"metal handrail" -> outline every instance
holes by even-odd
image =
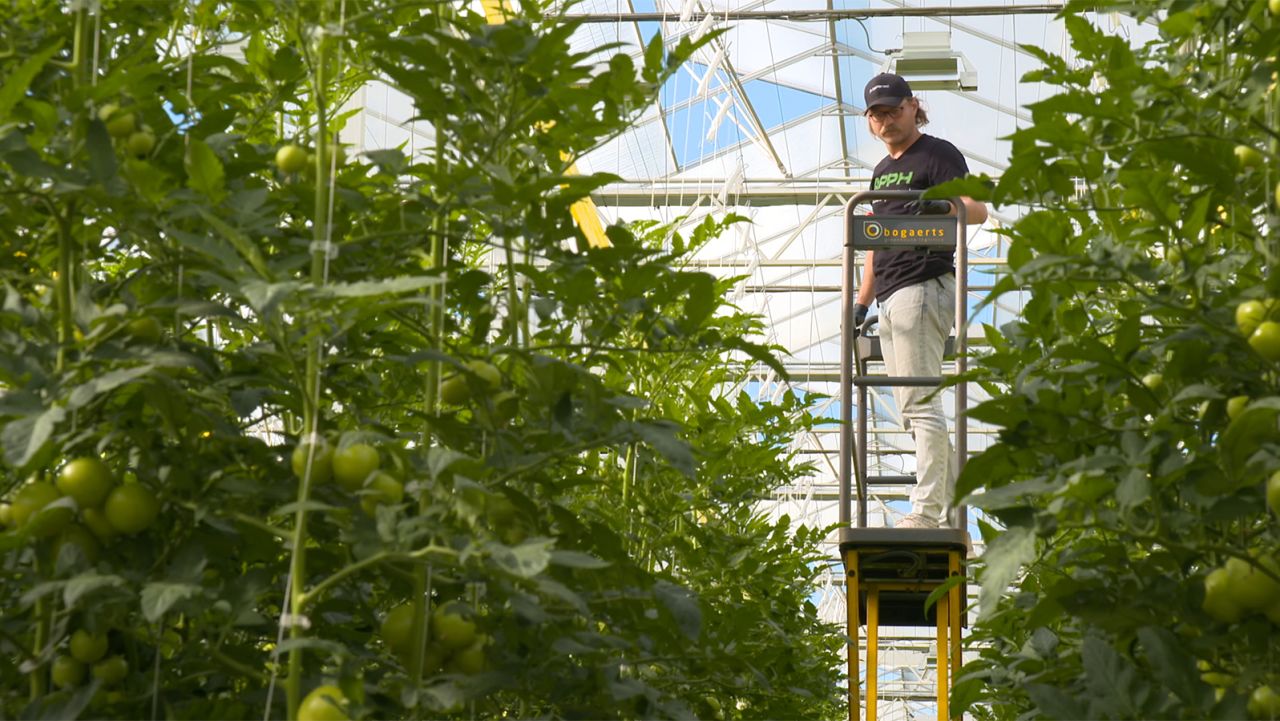
[[[874,200],[913,200],[922,197],[923,191],[872,191],[857,192],[844,207],[845,233],[842,260],[842,305],[840,379],[842,405],[840,443],[840,526],[851,527],[851,486],[855,476],[857,480],[859,504],[858,527],[865,527],[867,522],[867,492],[864,463],[855,464],[855,454],[866,446],[866,410],[859,405],[858,448],[853,448],[852,408],[854,379],[854,330],[853,315],[855,275],[855,246],[853,228],[854,209],[863,202]],[[947,198],[956,210],[957,231],[956,271],[955,365],[957,375],[967,371],[967,310],[965,306],[968,264],[967,259],[967,212],[961,198]],[[967,403],[967,385],[962,383],[955,386],[956,423],[955,470],[957,477],[967,457],[967,420],[965,411]],[[963,506],[958,509],[959,528],[967,527],[967,511]]]

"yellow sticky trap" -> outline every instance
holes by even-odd
[[[592,248],[611,247],[611,243],[606,235],[594,202],[590,197],[584,197],[573,204],[570,209],[572,215]],[[579,174],[574,163],[566,170],[566,174],[573,175]]]
[[[501,24],[505,23],[508,6],[506,0],[481,0],[483,11],[487,21],[490,24]]]

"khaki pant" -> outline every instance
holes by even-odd
[[[888,376],[940,376],[945,345],[954,324],[955,312],[955,275],[948,275],[896,290],[881,306],[879,329]],[[953,450],[940,395],[935,387],[894,387],[894,394],[906,429],[912,431],[916,446],[916,467],[917,483],[911,494],[912,511],[949,526],[946,517],[952,503],[956,473]]]

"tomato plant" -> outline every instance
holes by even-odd
[[[467,7],[415,2],[27,3],[1,16],[0,115],[0,274],[8,294],[0,312],[0,463],[13,525],[0,536],[0,648],[16,663],[0,664],[0,716],[150,718],[158,701],[173,718],[689,717],[720,697],[727,716],[820,717],[838,709],[838,631],[820,622],[810,600],[825,532],[761,514],[757,500],[811,471],[785,449],[814,422],[794,395],[765,402],[739,392],[757,362],[781,370],[772,348],[759,345],[761,323],[727,303],[729,285],[686,267],[688,257],[740,219],[719,214],[691,227],[625,223],[608,228],[608,247],[588,245],[569,209],[609,178],[567,174],[572,159],[621,132],[699,45],[656,38],[634,53],[586,54],[574,48],[576,26],[549,4],[527,3],[499,26]],[[348,155],[350,105],[370,82],[408,98],[434,135],[425,147],[364,147]],[[96,698],[52,684],[51,661],[69,652],[106,691]],[[101,482],[57,486],[60,459],[99,458],[112,473],[100,507]]]
[[[1280,213],[1275,196],[1278,142],[1270,128],[1280,103],[1273,76],[1280,32],[1265,3],[1164,0],[1140,5],[1093,5],[1154,23],[1152,41],[1139,44],[1106,32],[1076,7],[1064,13],[1074,60],[1036,49],[1042,66],[1030,76],[1053,87],[1052,97],[1028,106],[1034,122],[1013,134],[1011,166],[999,178],[962,180],[953,187],[1024,211],[1007,230],[1009,268],[993,295],[1016,294],[1025,305],[1018,321],[983,329],[990,346],[977,354],[971,378],[991,393],[970,417],[996,427],[996,441],[964,467],[958,493],[983,512],[980,528],[989,545],[980,563],[980,611],[970,639],[976,658],[959,673],[952,709],[990,718],[1246,718],[1252,690],[1278,682],[1274,657],[1277,525],[1265,506],[1265,482],[1280,462],[1280,329],[1273,315],[1280,292]]]

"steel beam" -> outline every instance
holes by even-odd
[[[689,15],[688,22],[700,22],[708,16],[727,22],[754,20],[769,20],[799,22],[826,22],[855,19],[924,17],[929,18],[1058,14],[1066,8],[1065,4],[1052,3],[1035,5],[993,5],[873,8],[716,11],[696,10]],[[679,15],[666,12],[621,12],[617,13],[578,13],[548,14],[548,20],[564,19],[588,23],[643,22],[672,22]]]

